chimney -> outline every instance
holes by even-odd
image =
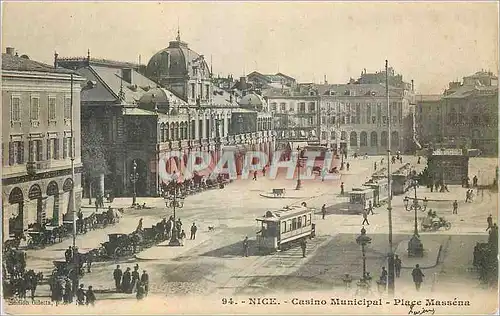
[[[58,65],[58,53],[56,52],[54,52],[54,68],[56,69]]]
[[[130,68],[123,68],[122,71],[122,79],[127,82],[131,84],[132,84],[132,69]]]
[[[414,91],[414,81],[412,78],[411,83],[411,87],[413,93]]]
[[[6,47],[6,54],[11,55],[9,56],[14,56],[15,52],[15,48],[13,47]]]
[[[327,85],[328,83],[326,73],[324,76],[324,84]]]

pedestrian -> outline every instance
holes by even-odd
[[[386,268],[384,267],[382,267],[382,269],[379,281],[380,281],[381,284],[386,285],[387,283],[387,278],[388,274]]]
[[[420,164],[421,162],[421,158],[419,155],[417,162],[417,164]]]
[[[96,199],[94,205],[95,203],[95,212],[98,213],[99,204],[97,198]]]
[[[117,265],[116,268],[113,273],[113,276],[115,283],[116,292],[120,292],[122,290],[121,287],[121,281],[123,274],[122,270],[120,269],[120,265]]]
[[[95,295],[93,291],[93,287],[91,286],[89,286],[87,291],[86,294],[86,305],[90,305],[94,306],[95,304],[96,299]]]
[[[139,223],[138,221],[138,225],[136,229],[136,232],[142,231],[143,227],[143,218],[140,218]]]
[[[267,176],[266,175],[266,166],[264,166],[262,170],[263,177]]]
[[[64,289],[63,300],[65,304],[69,304],[72,303],[73,296],[72,293],[72,284],[70,279],[68,277],[65,281],[65,285]]]
[[[341,195],[344,195],[344,184],[342,181],[340,188],[341,186]]]
[[[140,283],[144,288],[144,295],[146,296],[148,295],[149,287],[149,276],[146,271],[147,270],[143,270],[143,274],[141,276]]]
[[[478,178],[476,174],[473,178],[473,187],[476,187],[478,184]]]
[[[248,257],[249,249],[249,242],[248,237],[245,237],[245,238],[243,242],[243,255],[246,257]]]
[[[307,245],[306,240],[305,238],[302,238],[300,242],[300,244],[302,251],[302,257],[305,258],[306,256],[306,249]]]
[[[136,296],[137,300],[141,300],[145,297],[145,293],[144,284],[143,286],[142,282],[139,282],[137,286],[137,291]]]
[[[366,222],[367,225],[370,225],[367,218],[368,216],[368,214],[366,210],[363,210],[363,220],[362,224],[363,226]]]
[[[191,240],[195,240],[197,229],[197,227],[194,222],[191,227],[191,234],[190,238]]]
[[[400,277],[401,268],[402,266],[402,262],[400,258],[396,255],[394,261],[395,273],[396,277]]]
[[[349,171],[350,167],[350,163],[348,162],[347,161],[346,168],[347,166],[347,171]]]
[[[371,200],[369,201],[368,210],[368,214],[374,215],[373,209],[373,205]]]
[[[453,203],[453,210],[452,214],[458,214],[458,203],[456,199]]]
[[[84,285],[82,284],[80,284],[80,288],[76,291],[77,305],[84,305],[85,303],[85,297],[86,297],[84,289]]]
[[[488,226],[486,230],[486,231],[490,230],[493,226],[493,224],[492,215],[490,214],[487,219],[487,222]]]
[[[327,172],[326,169],[323,169],[321,173],[321,181],[324,182]]]
[[[139,267],[137,264],[134,268],[134,270],[131,274],[131,288],[133,293],[136,289],[137,282],[139,281],[140,277],[139,273],[138,271]]]
[[[419,266],[419,264],[416,264],[415,268],[413,269],[412,274],[413,281],[415,284],[416,290],[419,291],[421,286],[421,284],[423,281],[423,277],[425,276],[422,272]]]
[[[65,259],[67,263],[71,262],[72,260],[72,255],[73,253],[72,248],[70,245],[67,250],[65,252]]]
[[[186,234],[184,230],[181,230],[181,232],[179,236],[180,239],[183,240],[186,238]]]
[[[122,277],[121,288],[122,292],[127,293],[132,293],[130,285],[131,285],[131,276],[130,267],[127,267],[125,272],[124,272]]]
[[[322,215],[322,219],[325,219],[326,213],[326,204],[323,204],[322,209],[321,207]]]
[[[257,179],[257,173],[256,169],[253,173],[253,180],[256,181]]]

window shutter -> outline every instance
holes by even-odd
[[[54,139],[54,155],[53,159],[59,159],[59,138],[55,138],[57,139]]]
[[[13,165],[15,163],[14,160],[14,144],[13,142],[9,142],[9,165]]]
[[[21,143],[20,141],[19,147],[18,158],[19,164],[23,164],[25,160],[24,157],[24,141],[22,141]]]
[[[47,145],[46,147],[47,155],[46,153],[47,160],[50,160],[51,158],[51,139],[48,139],[47,141]]]
[[[63,159],[66,159],[68,157],[67,138],[63,138]]]
[[[43,159],[43,145],[42,140],[38,140],[37,143],[37,161],[42,161]]]

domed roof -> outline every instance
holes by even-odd
[[[200,55],[189,48],[187,43],[181,41],[179,34],[176,41],[171,41],[168,47],[161,50],[151,57],[148,63],[146,70],[147,75],[158,80],[159,79],[171,77],[183,77],[190,74],[193,66],[198,66],[198,71],[202,77],[208,78],[210,75],[210,70],[202,54]]]
[[[250,93],[241,98],[240,102],[239,100],[239,105],[242,107],[257,110],[259,111],[263,109],[266,104],[266,102],[263,97],[255,93]]]
[[[160,110],[168,110],[172,108],[176,108],[180,106],[184,106],[187,104],[182,99],[178,97],[170,91],[166,89],[162,88],[155,88],[150,90],[146,93],[142,95],[138,102],[139,106],[144,109],[153,110],[155,109]]]

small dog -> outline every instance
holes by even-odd
[[[215,229],[215,227],[213,226],[208,226],[208,231],[214,231]]]

